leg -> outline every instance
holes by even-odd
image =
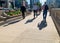
[[[45,13],[45,19],[46,21],[47,14],[47,10]]]
[[[43,21],[44,19],[45,12],[43,10]]]
[[[34,11],[34,19],[35,17],[35,9]]]
[[[39,16],[41,12],[41,11],[39,8]]]
[[[45,11],[44,16],[44,22],[46,22],[47,12],[48,11]]]
[[[37,13],[37,9],[36,12],[36,18],[38,16]]]
[[[22,14],[23,20],[25,17],[25,13],[23,11]]]

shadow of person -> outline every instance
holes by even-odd
[[[40,31],[41,30],[47,26],[47,22],[45,21],[41,21],[41,23],[38,23],[38,27]]]
[[[3,27],[5,27],[9,25],[14,24],[20,21],[21,20],[16,20],[18,21],[14,21],[8,22],[8,23],[3,25]]]
[[[32,19],[28,20],[27,20],[25,24],[32,22],[35,18]]]

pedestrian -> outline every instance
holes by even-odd
[[[39,6],[39,15],[41,12],[41,6]]]
[[[26,8],[24,4],[23,6],[22,4],[21,9],[23,20],[25,17]]]
[[[38,8],[37,4],[34,4],[33,7],[34,15],[34,19],[36,15],[37,18],[37,14]]]
[[[46,5],[46,1],[45,4],[43,6],[43,20],[46,21],[47,14],[48,10],[49,9],[47,3]]]

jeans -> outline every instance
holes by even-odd
[[[34,19],[35,17],[36,15],[37,17],[37,10],[34,10]]]
[[[46,19],[47,15],[47,11],[43,11],[43,19],[47,20]]]

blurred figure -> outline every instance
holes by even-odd
[[[49,9],[47,3],[46,5],[46,1],[45,4],[43,6],[43,20],[46,21],[47,14],[48,10]]]
[[[37,18],[37,14],[38,8],[37,4],[34,4],[33,8],[34,14],[34,19],[36,15]]]
[[[41,12],[41,7],[39,7],[39,15]]]
[[[24,4],[21,6],[21,9],[23,20],[25,17],[26,8]]]

